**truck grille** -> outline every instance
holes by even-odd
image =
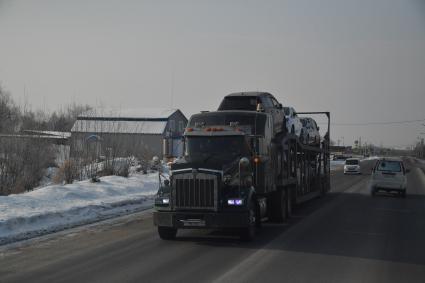
[[[215,210],[217,207],[217,176],[211,174],[199,173],[195,174],[191,173],[186,173],[173,176],[174,190],[174,207],[182,209],[210,209]]]

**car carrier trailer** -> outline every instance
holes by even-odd
[[[252,111],[237,111],[231,110],[196,114],[192,116],[184,134],[185,156],[171,165],[170,178],[161,183],[155,202],[154,223],[158,228],[159,236],[163,239],[174,239],[179,229],[201,229],[212,228],[237,230],[243,240],[251,240],[264,220],[281,222],[290,217],[293,206],[324,194],[330,190],[329,138],[330,134],[330,112],[306,112],[298,114],[321,114],[327,116],[328,128],[319,146],[304,145],[297,136],[284,132],[276,133],[271,114]]]

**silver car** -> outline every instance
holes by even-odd
[[[373,197],[378,191],[395,192],[404,197],[406,196],[407,183],[407,179],[406,175],[409,171],[405,167],[401,159],[390,159],[384,158],[378,160],[375,166],[372,170],[371,185],[371,193]]]
[[[344,174],[361,174],[360,160],[357,158],[347,158],[344,165]]]

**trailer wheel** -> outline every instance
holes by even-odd
[[[158,233],[161,239],[166,240],[170,240],[175,239],[175,238],[177,234],[177,229],[175,228],[168,227],[158,226]]]
[[[244,241],[250,241],[254,239],[256,233],[257,221],[257,216],[256,207],[253,201],[251,201],[249,206],[248,219],[248,227],[241,228],[240,233],[240,239]]]

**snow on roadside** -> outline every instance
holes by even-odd
[[[151,207],[158,188],[158,173],[146,174],[133,174],[128,178],[116,176],[109,176],[101,177],[99,183],[93,183],[89,181],[83,181],[72,184],[47,186],[28,193],[5,196],[0,196],[0,244],[21,240],[48,233],[121,215],[142,210]]]
[[[374,160],[378,160],[379,158],[379,156],[372,156],[365,158],[361,159],[361,161]]]
[[[345,160],[331,160],[330,163],[330,170],[333,171],[339,169],[341,169],[345,163]]]

